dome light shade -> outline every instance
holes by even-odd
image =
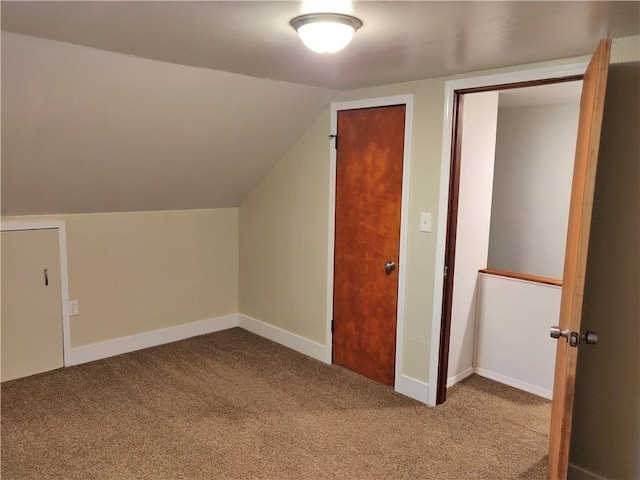
[[[349,15],[334,13],[312,13],[296,17],[290,21],[290,25],[297,31],[303,43],[312,50],[318,53],[333,53],[341,50],[348,45],[353,37],[356,30],[362,26],[362,21],[355,17]]]

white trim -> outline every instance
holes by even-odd
[[[238,314],[233,314],[171,327],[160,329],[79,347],[71,349],[69,357],[71,362],[67,365],[76,365],[114,356],[185,339],[192,337],[211,333],[240,326]]]
[[[443,282],[444,260],[446,244],[446,230],[448,211],[449,180],[451,157],[451,139],[453,123],[453,103],[455,91],[460,89],[515,83],[526,81],[565,77],[584,74],[588,63],[581,63],[570,65],[512,72],[446,81],[445,86],[444,114],[440,176],[439,205],[438,211],[435,265],[430,357],[429,362],[429,384],[437,386],[439,347],[440,339],[442,303],[443,299]],[[435,406],[436,400],[437,388],[432,388],[429,393],[428,405]]]
[[[65,366],[70,365],[70,337],[69,302],[68,274],[67,255],[66,229],[65,222],[60,220],[48,220],[46,221],[10,222],[0,222],[0,231],[7,231],[37,230],[50,229],[57,229],[58,233],[60,266],[61,292],[62,325],[63,335],[63,362]]]
[[[329,165],[329,202],[327,252],[327,294],[325,336],[325,356],[324,361],[328,364],[332,364],[332,332],[333,310],[334,255],[335,253],[335,211],[336,169],[336,151],[334,142],[329,142],[329,156],[330,160]],[[338,108],[336,104],[332,102],[331,106],[330,123],[330,132],[337,132],[337,114]]]
[[[607,478],[594,473],[576,465],[571,463],[569,463],[567,479],[572,480],[607,480]]]
[[[248,331],[262,337],[280,344],[286,347],[323,362],[325,361],[325,345],[320,344],[272,325],[242,314],[238,314],[239,326]]]
[[[397,309],[396,338],[395,381],[394,389],[399,391],[403,370],[404,346],[405,307],[406,295],[406,279],[408,267],[407,259],[408,241],[409,209],[410,179],[410,170],[412,154],[413,112],[413,94],[405,99],[405,131],[403,165],[402,196],[400,231],[399,259],[400,273],[398,280]]]
[[[399,392],[402,387],[404,328],[404,320],[407,262],[407,246],[408,240],[410,176],[413,124],[413,94],[340,102],[332,102],[331,107],[330,130],[333,134],[337,133],[337,111],[405,104],[406,108],[405,113],[405,127],[401,211],[399,255],[398,301],[396,323],[396,344],[395,377],[394,389]],[[333,142],[330,142],[329,203],[328,234],[327,299],[326,338],[325,352],[323,360],[327,363],[332,363],[332,342],[331,323],[333,316],[333,276],[335,228],[336,152]]]
[[[397,392],[423,403],[427,402],[429,391],[429,385],[426,383],[411,377],[405,375],[401,375],[398,382],[396,382],[397,387],[395,389]]]
[[[541,388],[537,386],[533,385],[496,373],[480,368],[475,367],[474,372],[478,375],[498,382],[533,394],[550,400],[552,399],[552,391]]]
[[[473,367],[469,367],[469,368],[452,377],[447,380],[447,388],[451,387],[452,386],[466,378],[470,376],[474,373],[474,369]]]

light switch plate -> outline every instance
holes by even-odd
[[[423,232],[431,232],[432,230],[432,217],[430,212],[423,212],[421,213],[420,222],[420,231]]]

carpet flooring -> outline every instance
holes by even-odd
[[[483,479],[545,479],[550,407],[549,401],[474,375],[450,389],[447,403],[434,409],[394,392],[390,389],[337,366],[326,365],[240,329],[233,329],[1,384],[1,479]]]

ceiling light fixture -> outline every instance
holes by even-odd
[[[318,53],[334,53],[341,50],[349,44],[355,33],[363,24],[361,20],[355,17],[349,15],[336,13],[310,13],[293,18],[289,24],[296,30],[302,41],[309,48]]]

